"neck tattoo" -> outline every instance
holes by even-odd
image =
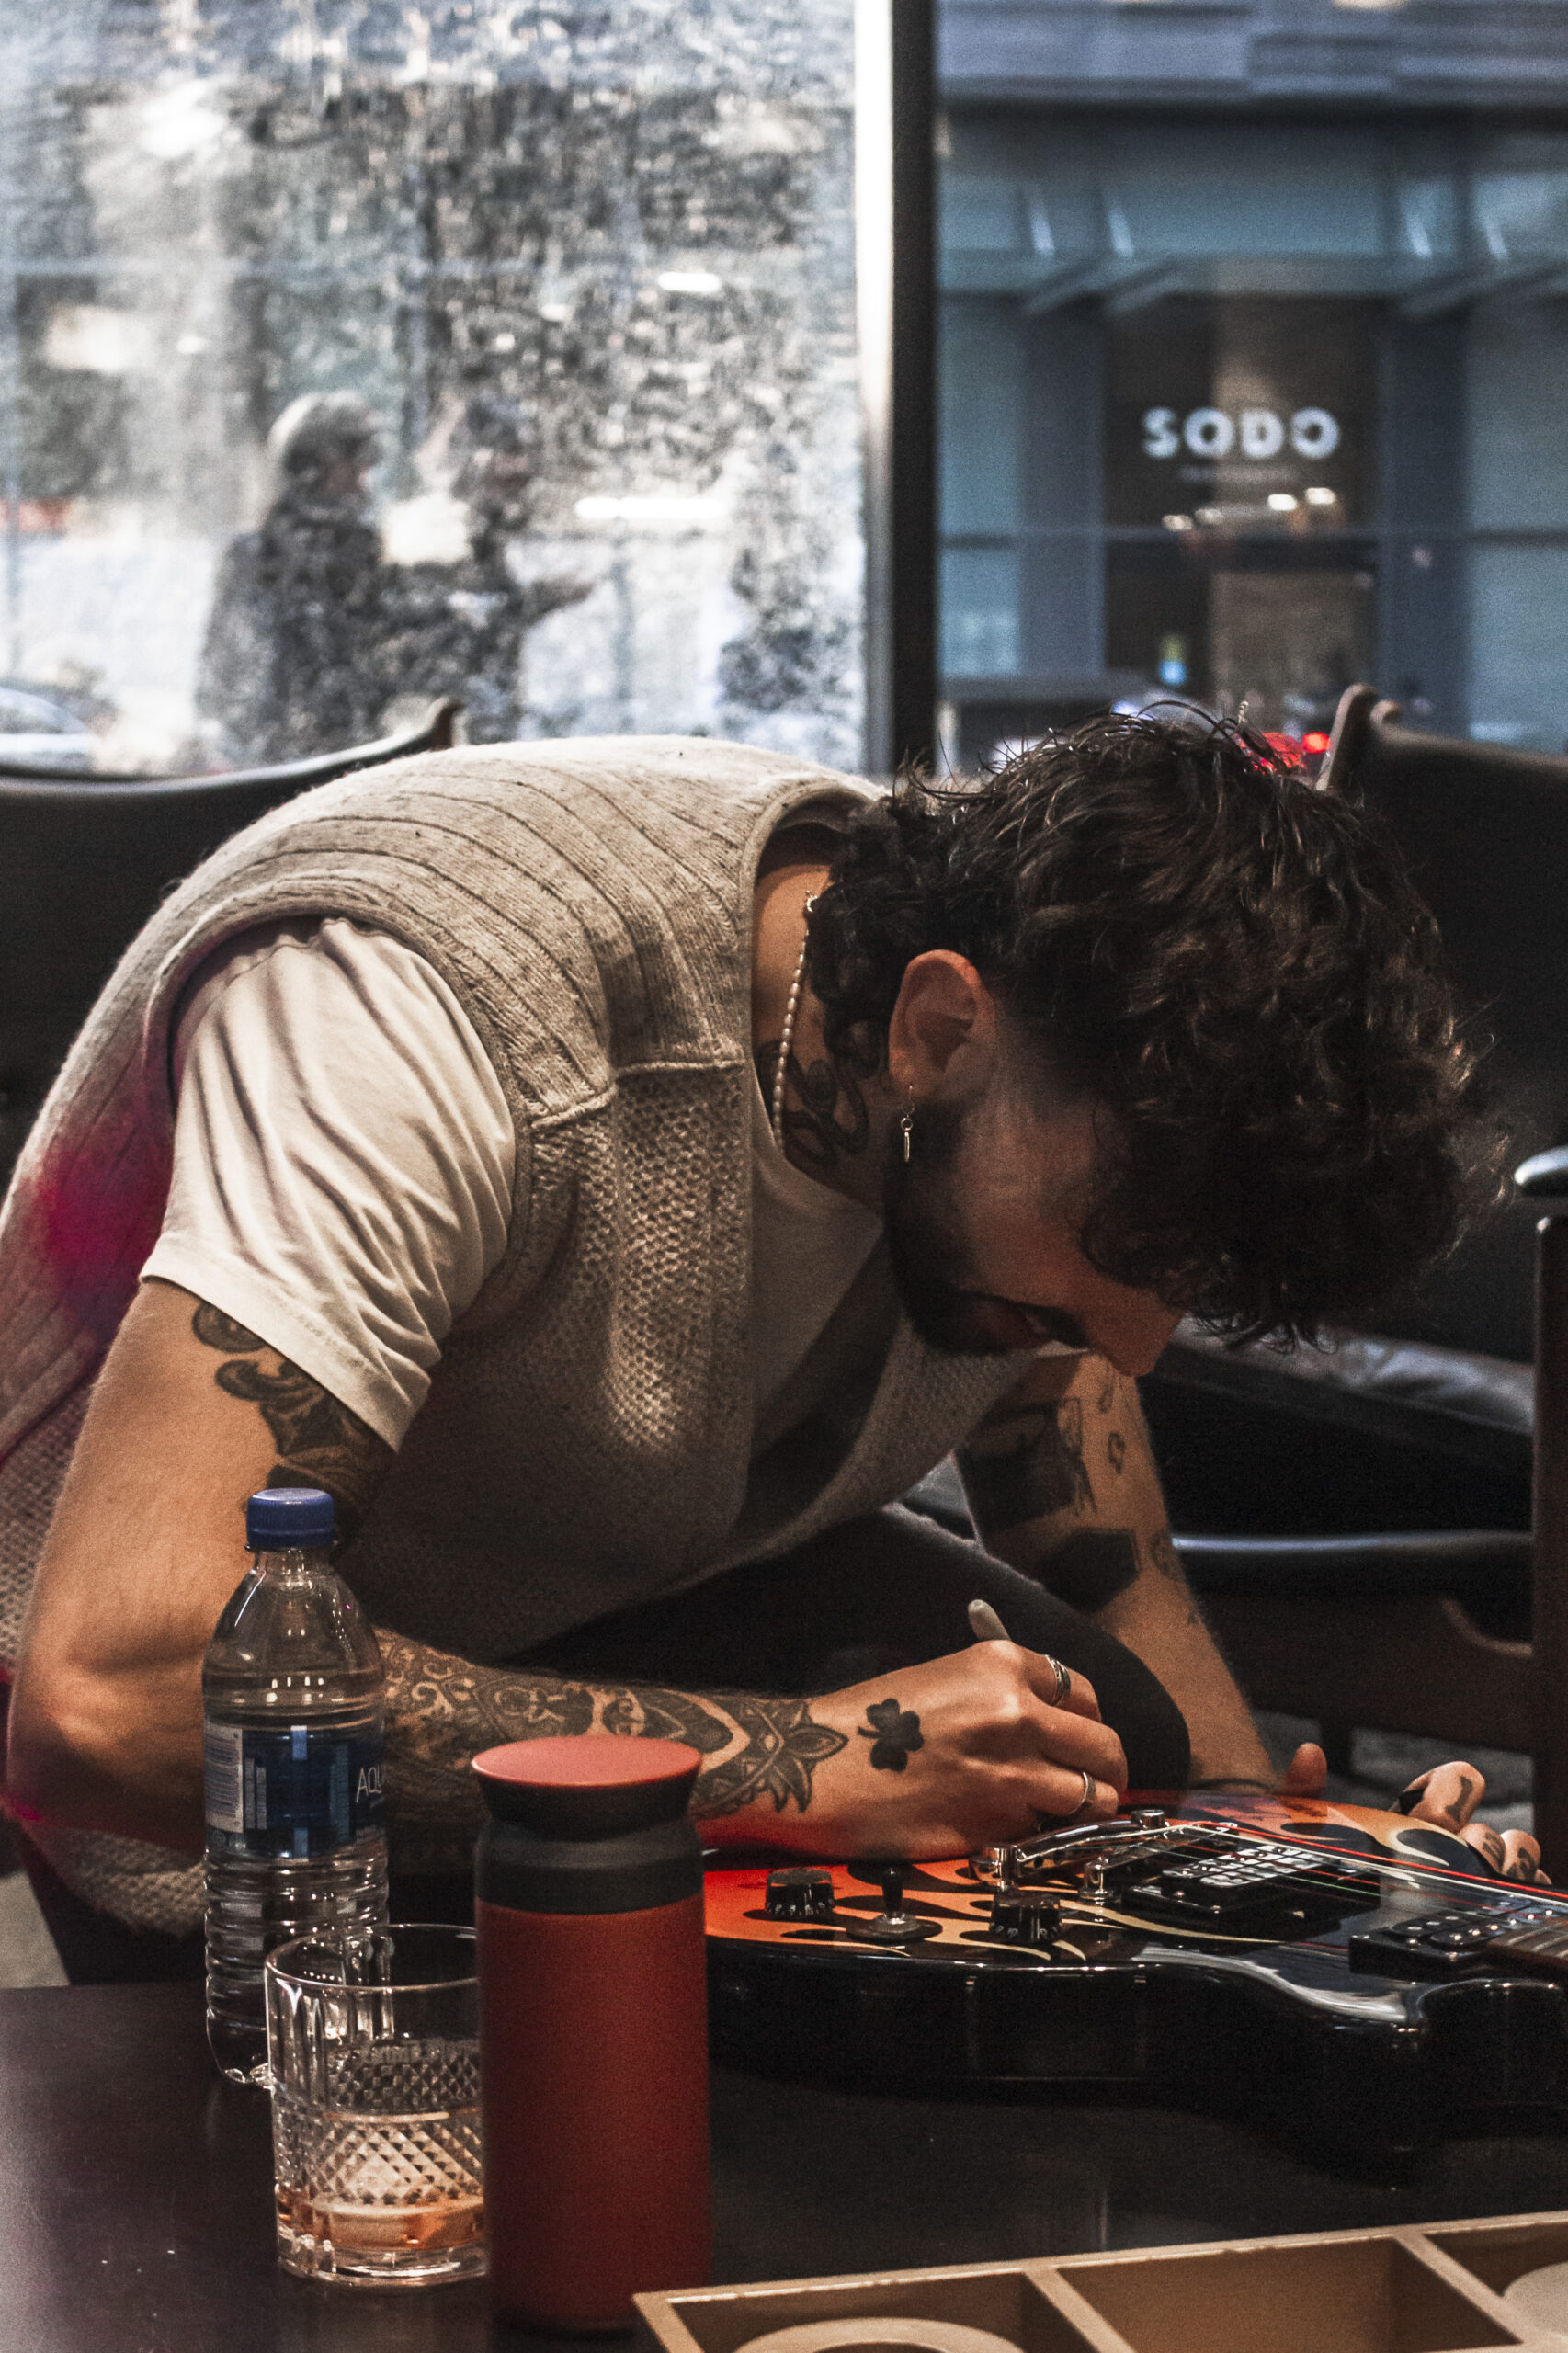
[[[801,945],[785,1014],[772,1089],[770,1110],[771,1128],[776,1145],[781,1155],[785,1153],[784,1128],[784,1105],[790,1061],[804,978],[809,942],[809,918],[815,903],[814,893],[804,900],[803,913],[808,921],[808,929]]]

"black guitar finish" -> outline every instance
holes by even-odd
[[[1340,2165],[1384,2169],[1437,2139],[1481,2129],[1560,2128],[1568,2118],[1568,1899],[1483,1876],[1475,1852],[1444,1832],[1358,1808],[1242,1798],[1188,1802],[1181,1813],[1138,1813],[1098,1830],[1061,1833],[954,1863],[835,1865],[769,1875],[765,1865],[709,1871],[710,2032],[717,2058],[772,2073],[928,2092],[941,2084],[1120,2094],[1253,2119]]]

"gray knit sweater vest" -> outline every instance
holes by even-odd
[[[895,1497],[949,1450],[1019,1375],[1020,1358],[954,1358],[928,1350],[896,1312],[879,1252],[866,1281],[887,1309],[832,1405],[754,1458],[749,1361],[751,908],[759,853],[780,820],[810,801],[863,797],[864,785],[778,755],[698,739],[617,739],[461,749],[366,772],[292,801],[227,844],[170,898],[127,952],[86,1024],[29,1140],[0,1217],[0,1654],[14,1659],[32,1575],[96,1371],[132,1296],[167,1198],[173,1130],[170,1031],[188,979],[226,938],[261,921],[338,914],[392,934],[427,959],[453,988],[490,1053],[517,1132],[517,1200],[503,1259],[449,1338],[428,1396],[343,1566],[377,1623],[481,1662],[502,1658],[589,1619],[792,1546]],[[162,1849],[73,1832],[40,1832],[40,1842],[76,1891],[133,1925],[182,1929],[199,1916],[199,1873]]]

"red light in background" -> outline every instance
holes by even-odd
[[[1328,734],[1314,730],[1305,734],[1301,740],[1302,750],[1307,754],[1321,755],[1328,749],[1330,740]]]

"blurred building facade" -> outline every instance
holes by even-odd
[[[1415,726],[1554,752],[1568,745],[1568,7],[1554,0],[942,0],[942,657],[950,747],[968,757],[1097,704],[1175,690],[1299,737],[1323,730],[1342,686],[1361,676],[1400,700]]]

